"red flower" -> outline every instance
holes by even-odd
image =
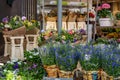
[[[89,17],[94,18],[95,16],[91,11],[89,14]]]

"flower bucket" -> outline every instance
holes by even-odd
[[[99,21],[99,25],[102,27],[113,26],[114,25],[112,20],[109,18],[100,18]]]
[[[73,78],[73,73],[71,71],[67,71],[59,70],[59,72],[58,73],[60,78]]]
[[[45,69],[48,75],[47,77],[57,78],[58,74],[57,76],[58,71],[58,67],[56,65],[52,65],[50,66],[44,66]]]

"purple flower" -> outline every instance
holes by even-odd
[[[22,20],[26,20],[27,18],[24,16],[22,16]]]
[[[8,23],[8,18],[6,17],[2,19],[2,22],[7,23]]]
[[[28,70],[32,70],[31,66],[30,68],[29,66]]]
[[[32,68],[36,68],[37,66],[37,64],[33,64]]]
[[[15,69],[18,69],[19,66],[17,62],[14,63],[16,64],[12,67]]]
[[[80,29],[80,33],[84,35],[85,33],[86,35],[86,33],[84,29]]]

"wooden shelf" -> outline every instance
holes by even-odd
[[[65,5],[61,6],[65,9],[66,8],[83,8],[88,6],[79,6],[67,5]],[[50,8],[57,8],[57,5],[51,5],[47,4],[49,5],[45,5],[45,7]]]

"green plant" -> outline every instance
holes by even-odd
[[[55,46],[54,48],[53,44],[49,43],[47,44],[46,44],[45,48],[44,45],[41,49],[40,47],[39,53],[40,51],[40,55],[43,65],[49,65],[47,66],[52,65],[56,65],[56,61],[55,58],[56,60],[55,53]]]
[[[73,71],[76,67],[77,63],[77,59],[75,55],[75,51],[73,47],[71,45],[67,44],[62,44],[64,45],[61,45],[57,48],[56,53],[56,57],[57,65],[59,66],[60,70],[69,71]]]
[[[112,14],[110,10],[108,9],[110,9],[110,5],[106,3],[103,4],[97,8],[98,12],[98,16],[101,18],[103,18],[110,17],[111,19],[112,15]]]
[[[120,12],[117,12],[115,15],[117,20],[120,20]]]
[[[2,23],[0,23],[0,27],[5,28],[15,29],[23,26],[26,26],[27,30],[32,29],[36,27],[39,27],[40,25],[40,23],[38,21],[34,20],[28,21],[25,16],[19,17],[21,16],[13,16],[9,17],[6,17],[2,19]]]
[[[4,28],[6,28],[15,29],[20,27],[24,25],[22,20],[20,16],[15,16],[13,17],[9,17],[11,18],[7,17],[3,18],[2,21],[1,25],[0,26]]]

